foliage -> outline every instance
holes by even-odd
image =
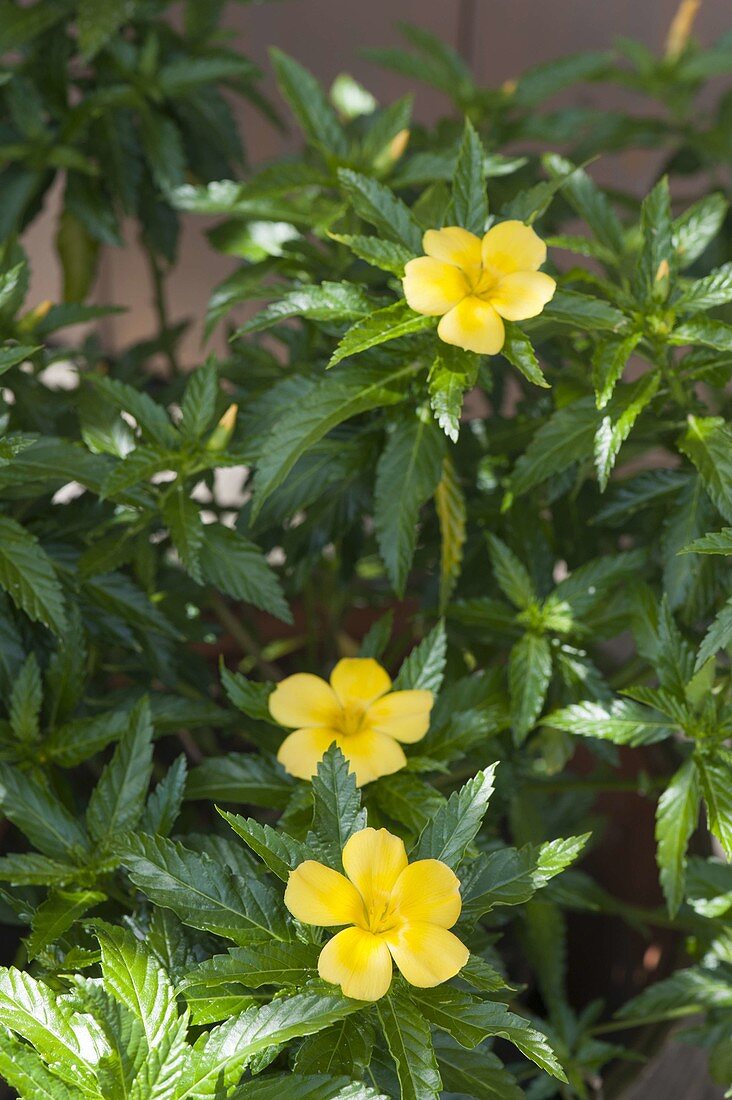
[[[677,29],[663,58],[631,41],[536,68],[500,88],[480,87],[461,58],[420,28],[405,27],[406,49],[370,51],[373,60],[441,91],[447,114],[432,128],[412,119],[410,97],[384,106],[346,74],[328,92],[294,58],[272,51],[283,116],[302,133],[301,153],[248,170],[227,95],[241,93],[278,124],[253,68],[221,35],[222,1],[186,0],[181,24],[163,0],[0,0],[2,167],[0,174],[0,759],[0,904],[9,947],[0,976],[0,1073],[21,1098],[337,1100],[588,1097],[641,1049],[652,1025],[696,1016],[688,1037],[709,1050],[711,1075],[732,1095],[732,947],[731,453],[732,245],[723,181],[732,142],[732,37],[704,49]],[[420,989],[397,977],[377,1004],[350,1000],[318,977],[317,958],[327,933],[295,921],[282,901],[289,872],[310,857],[339,868],[344,840],[367,823],[402,836],[411,858],[442,859],[461,879],[462,912],[455,930],[472,954],[457,979]],[[546,242],[557,292],[539,317],[508,323],[502,353],[482,357],[441,342],[435,321],[408,308],[400,281],[426,230],[456,224],[478,235],[504,219],[527,221]],[[341,656],[376,657],[401,689],[435,694],[429,733],[406,749],[407,767],[357,789],[342,754],[331,749],[312,784],[292,778],[275,760],[284,733],[267,708],[273,683],[296,671],[326,675]],[[226,326],[229,350],[184,371],[166,309],[166,276],[175,259],[180,218],[212,215],[211,244],[242,263],[210,296],[205,332]],[[150,264],[160,329],[150,341],[120,349],[105,348],[95,323],[113,308],[89,304],[100,249],[121,245],[122,218],[132,218]],[[660,979],[640,991],[605,982],[604,1003],[579,1001],[571,914],[639,932],[661,956]],[[658,862],[657,903],[615,893],[601,868],[608,833],[623,826],[618,790],[651,807],[656,826],[632,834],[622,859],[631,864],[649,844]],[[63,191],[56,243],[64,276],[63,302],[33,304],[23,239],[53,184]],[[651,148],[661,168],[646,193],[598,187],[593,157]],[[589,81],[618,85],[636,97],[636,111],[599,114],[590,107],[554,107],[552,96]],[[224,474],[236,482],[236,500],[222,493]]]

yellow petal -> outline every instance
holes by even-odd
[[[520,271],[505,276],[490,293],[490,303],[503,318],[512,321],[517,321],[536,316],[541,313],[544,307],[553,297],[556,287],[555,280],[543,272]]]
[[[466,298],[442,317],[437,329],[438,335],[444,342],[481,354],[497,354],[502,348],[505,337],[503,322],[491,304],[476,297],[472,296]]]
[[[406,981],[417,987],[431,987],[442,983],[455,976],[468,961],[469,951],[453,933],[442,927],[425,922],[405,925],[384,936],[393,958]]]
[[[507,274],[518,271],[535,271],[546,261],[546,245],[530,227],[519,221],[511,220],[494,225],[485,235],[482,244],[482,261],[485,268],[497,274]]]
[[[407,922],[429,922],[449,929],[457,920],[462,908],[459,879],[444,862],[434,859],[424,859],[411,864],[402,871],[394,886],[391,896],[391,909],[395,916]]]
[[[392,963],[388,948],[380,937],[359,928],[347,928],[335,935],[324,947],[320,954],[318,968],[320,976],[324,981],[339,985],[344,995],[358,1000],[376,1001],[387,993],[392,980]]]
[[[403,841],[385,829],[366,828],[352,835],[343,848],[342,857],[344,869],[348,877],[358,890],[368,911],[376,907],[383,909],[388,901],[395,883],[407,866],[407,856]]]
[[[365,916],[362,899],[353,884],[342,874],[314,860],[306,860],[290,873],[284,896],[285,905],[295,917],[304,923],[322,926],[333,926],[362,922]]]
[[[346,705],[351,702],[356,702],[366,706],[390,690],[391,680],[387,672],[373,658],[344,658],[337,663],[331,674],[330,680],[332,688],[342,705]]]
[[[337,698],[328,683],[319,677],[305,673],[298,673],[282,680],[269,697],[269,711],[277,723],[289,728],[332,726],[339,711]]]
[[[423,247],[426,254],[435,259],[468,270],[481,267],[481,242],[480,238],[461,227],[452,226],[436,230],[428,230],[423,236]]]
[[[430,713],[434,698],[432,692],[424,690],[406,690],[393,692],[376,701],[368,708],[367,721],[369,727],[405,743],[413,743],[419,741],[426,733],[429,727]]]
[[[411,260],[406,264],[403,285],[404,294],[410,308],[421,314],[429,316],[439,316],[448,311],[469,292],[469,285],[462,271],[454,266],[425,256]]]
[[[391,774],[406,766],[406,757],[401,747],[393,738],[366,728],[363,732],[345,737],[337,742],[349,762],[350,770],[355,773],[357,785],[361,786],[385,775]]]
[[[327,749],[335,742],[343,749],[343,743],[337,731],[330,729],[307,729],[295,730],[281,744],[276,757],[288,773],[298,778],[309,780],[316,774],[317,767]]]

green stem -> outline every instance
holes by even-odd
[[[175,354],[165,292],[165,285],[162,267],[152,249],[147,248],[146,252],[153,288],[154,304],[158,322],[159,335],[170,370],[173,376],[180,374],[180,368]]]
[[[283,674],[279,668],[264,657],[261,648],[254,638],[233,613],[218,592],[210,593],[209,603],[220,623],[238,643],[244,652],[251,656],[259,670],[270,680],[278,681],[283,679]]]

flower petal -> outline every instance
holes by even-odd
[[[438,335],[444,342],[481,354],[497,354],[502,348],[506,336],[502,320],[490,303],[474,296],[469,296],[462,301],[442,317],[437,329]]]
[[[357,785],[361,786],[385,775],[391,774],[406,766],[406,757],[400,745],[391,737],[366,728],[363,732],[345,737],[337,742],[349,762],[350,770],[355,773]]]
[[[309,727],[325,727],[333,725],[339,711],[337,699],[332,689],[324,679],[308,673],[298,673],[282,680],[269,697],[269,710],[274,720],[283,726],[292,728]]]
[[[388,948],[380,937],[359,928],[347,928],[335,935],[324,947],[320,954],[318,965],[319,975],[324,981],[339,985],[344,995],[358,1000],[376,1001],[387,993],[392,979],[392,963]]]
[[[390,690],[391,680],[387,672],[373,658],[344,658],[337,663],[331,674],[330,681],[332,688],[341,704],[345,705],[351,702],[357,702],[366,706]]]
[[[285,905],[295,917],[304,923],[322,926],[334,926],[364,921],[365,917],[362,899],[353,884],[342,874],[314,860],[306,860],[290,873],[284,896]]]
[[[451,226],[436,230],[429,230],[425,232],[423,239],[423,247],[426,254],[435,259],[467,270],[479,268],[481,263],[481,239],[463,228],[455,226]]]
[[[419,922],[405,925],[384,936],[390,952],[404,978],[412,985],[420,987],[433,987],[454,977],[468,961],[470,952],[453,933],[434,924]]]
[[[433,693],[425,690],[405,690],[390,693],[373,703],[368,709],[367,722],[369,727],[404,743],[413,743],[419,741],[426,733],[429,727],[430,713],[434,699]]]
[[[547,251],[545,244],[532,228],[517,220],[510,220],[495,225],[484,236],[482,244],[482,261],[485,268],[489,271],[504,275],[518,271],[535,271],[545,262]]]
[[[344,739],[333,729],[306,728],[294,731],[281,744],[276,757],[288,773],[298,778],[309,780],[316,774],[317,767],[327,749],[335,742],[343,749]]]
[[[384,907],[388,901],[395,883],[407,867],[407,856],[403,841],[385,829],[366,828],[352,835],[344,845],[342,859],[345,873],[358,890],[368,911],[373,907]]]
[[[469,286],[464,274],[459,268],[432,258],[425,256],[408,261],[402,282],[405,297],[410,308],[421,314],[429,316],[438,316],[444,314],[469,293]]]
[[[536,316],[541,313],[545,306],[552,298],[556,289],[555,280],[543,272],[521,271],[504,276],[490,294],[490,303],[505,320],[516,321]]]
[[[391,898],[391,908],[395,915],[407,922],[429,922],[447,929],[456,923],[461,911],[460,882],[452,870],[442,861],[434,859],[424,859],[411,864],[402,871],[393,888]]]

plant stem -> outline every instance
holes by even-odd
[[[172,337],[165,293],[165,286],[162,268],[155,254],[151,249],[147,247],[146,252],[153,288],[154,302],[158,323],[159,335],[170,370],[173,376],[180,374],[180,368],[175,354]]]

